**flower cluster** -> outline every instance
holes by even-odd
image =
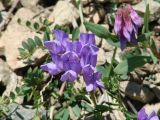
[[[138,112],[138,116],[137,120],[159,120],[159,119],[155,112],[154,111],[148,116],[146,113],[144,108],[143,108]]]
[[[50,53],[52,58],[52,62],[47,64],[41,65],[41,69],[42,69],[49,72],[49,74],[54,75],[56,75],[60,73],[63,73],[60,79],[62,81],[67,81],[71,82],[76,80],[79,74],[82,74],[85,82],[86,84],[86,90],[89,92],[95,90],[99,85],[99,87],[103,87],[103,85],[100,81],[101,75],[98,71],[97,73],[95,66],[96,68],[97,57],[98,47],[96,47],[95,42],[95,35],[93,34],[81,33],[78,41],[73,41],[69,40],[69,38],[67,34],[60,30],[54,30],[55,38],[55,40],[51,41],[46,41],[44,44],[44,46],[48,49]]]
[[[119,8],[116,13],[115,23],[114,26],[114,30],[115,32],[118,36],[120,40],[120,46],[122,50],[126,47],[126,45],[127,41],[133,43],[133,44],[137,44],[137,42],[136,38],[138,33],[138,29],[141,25],[142,23],[140,18],[136,12],[131,6],[132,5],[128,5],[122,8]]]

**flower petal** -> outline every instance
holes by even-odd
[[[97,86],[102,87],[100,88],[105,88],[104,84],[102,82],[98,81],[96,81]]]
[[[121,32],[122,24],[122,10],[123,9],[119,8],[116,13],[115,22],[114,26],[114,30],[116,34],[119,34],[120,30]]]
[[[131,40],[131,36],[127,29],[125,28],[127,27],[123,27],[123,33],[124,37],[128,40],[129,43]]]
[[[78,55],[74,52],[66,52],[66,53],[62,55],[63,66],[65,71],[68,70],[73,70],[78,73],[80,73],[82,68],[81,67]]]
[[[81,58],[80,61],[82,66],[84,66],[88,64],[89,64],[95,67],[96,65],[97,60],[98,48],[96,46],[87,44],[87,45],[84,46],[81,50],[80,54]]]
[[[95,34],[81,33],[80,36],[80,41],[82,44],[83,45],[87,44],[91,44],[95,45]]]
[[[95,54],[89,53],[91,54],[82,55],[80,61],[81,65],[84,66],[88,64],[92,65],[94,68],[96,66],[97,60],[97,55]]]
[[[73,41],[75,42],[67,42],[67,51],[72,51],[78,54],[80,53],[82,46],[81,42],[77,41]]]
[[[53,62],[61,69],[63,69],[63,62],[61,56],[62,55],[51,53],[51,57]]]
[[[122,51],[126,46],[127,40],[123,35],[122,35],[119,37],[120,41],[120,47]]]
[[[129,33],[131,33],[133,29],[132,21],[130,15],[131,9],[128,4],[123,10],[123,18],[125,25],[125,27]]]
[[[149,115],[148,120],[159,120],[159,118],[157,117],[157,115],[154,110],[154,111]],[[158,118],[158,119],[157,119]]]
[[[75,71],[69,70],[67,71],[62,75],[60,80],[63,81],[73,82],[74,81],[77,79],[77,73]]]
[[[135,24],[138,26],[141,26],[142,22],[141,19],[134,9],[132,7],[130,15],[133,22]]]
[[[55,64],[51,63],[46,63],[48,64],[41,65],[40,68],[45,71],[48,71],[50,73],[48,74],[55,75],[56,75],[60,73],[61,71]]]
[[[131,42],[131,43],[137,45],[138,43],[136,39],[136,33],[134,33],[134,30],[131,34],[131,39],[132,37]]]
[[[142,108],[138,113],[138,120],[147,120],[148,116],[146,113],[144,108]]]
[[[87,85],[93,82],[90,81],[92,80],[92,76],[95,70],[95,68],[94,67],[90,65],[85,65],[87,66],[83,67],[82,73],[83,75],[84,81],[85,79],[86,85]]]
[[[86,87],[86,91],[89,92],[93,91],[94,87],[93,84],[87,84]]]
[[[153,116],[153,117],[148,120],[159,120],[159,117],[157,116]]]
[[[69,38],[68,36],[69,35],[64,32],[60,30],[54,30],[54,32],[56,40],[60,41],[62,43],[66,42]]]

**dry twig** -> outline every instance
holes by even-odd
[[[0,25],[0,33],[2,31],[4,27],[7,23],[9,18],[11,17],[12,13],[16,7],[17,5],[20,1],[21,0],[16,0],[13,4],[8,12],[5,20],[4,19]]]

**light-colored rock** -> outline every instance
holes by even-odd
[[[19,53],[18,48],[21,47],[22,41],[23,41],[30,37],[31,38],[36,35],[39,36],[39,35],[34,32],[29,30],[26,26],[20,25],[17,23],[17,19],[20,18],[24,21],[31,19],[34,15],[36,13],[34,13],[30,10],[26,8],[22,8],[18,10],[18,11],[9,24],[6,30],[3,34],[1,38],[0,37],[0,41],[4,43],[5,47],[5,55],[7,59],[7,61],[9,65],[12,69],[16,69],[17,68],[22,67],[24,66],[23,62],[22,64],[19,64],[19,61],[17,59],[19,55]]]
[[[160,73],[156,73],[155,75],[155,79],[154,84],[160,84]]]
[[[77,8],[75,7],[70,3],[66,1],[58,1],[54,9],[54,10],[50,15],[48,19],[50,20],[48,21],[54,22],[53,26],[57,25],[57,24],[61,26],[66,25],[68,25],[73,24],[71,25],[76,26],[76,23],[75,23],[78,18],[79,18],[79,14]]]
[[[9,96],[10,94],[10,92],[14,91],[16,87],[17,83],[17,79],[18,79],[16,74],[10,69],[7,63],[5,63],[1,58],[0,61],[0,81],[5,87],[6,85],[6,88],[4,92],[3,91],[3,96]]]
[[[37,112],[39,113],[39,117],[40,117],[44,116],[42,115],[47,116],[47,111],[42,108],[37,111],[37,110],[32,107],[34,106],[26,105],[22,105],[24,106],[15,103],[11,103],[10,105],[9,103],[8,109],[9,107],[9,111],[7,114],[8,116],[9,114],[11,118],[15,120],[20,120],[24,119],[26,120],[30,120],[34,119],[35,116]]]
[[[97,65],[101,65],[105,64],[106,60],[107,62],[107,57],[103,49],[101,48],[99,48],[97,60]]]
[[[147,114],[149,114],[150,115],[154,110],[157,114],[160,109],[160,103],[155,103],[157,104],[148,104],[144,106],[144,108]]]
[[[102,41],[101,48],[102,48],[106,51],[110,51],[114,49],[114,47],[108,43],[105,39],[102,39]]]
[[[27,8],[31,8],[36,6],[38,4],[39,0],[20,0],[20,1],[22,5],[23,6]]]
[[[5,9],[1,1],[0,2],[0,11],[4,10]]]
[[[103,18],[104,20],[105,15],[105,11],[103,7],[104,6],[102,6],[98,4],[91,4],[83,8],[83,11],[84,15],[89,16],[89,21],[93,21],[95,23],[99,23]]]
[[[81,0],[82,4],[85,5],[89,5],[87,4],[95,2],[96,4],[99,3],[104,3],[110,0],[95,0],[97,1],[93,0]]]
[[[100,46],[102,41],[102,39],[97,36],[95,36],[95,38],[96,46]]]
[[[38,65],[43,62],[44,62],[46,57],[47,57],[47,54],[48,52],[41,49],[37,49],[33,54],[31,60],[35,61],[34,62],[34,64]]]
[[[121,3],[125,2],[130,3],[135,3],[133,4],[140,2],[142,0],[114,0],[116,3]],[[112,1],[112,0],[108,0],[111,1]]]
[[[143,86],[136,83],[137,82],[125,81],[121,81],[120,84],[120,89],[125,95],[134,100],[135,100],[139,101],[143,103],[147,103],[153,100],[155,96],[152,91],[148,88],[147,87],[143,87]]]
[[[149,3],[150,11],[150,21],[152,21],[157,20],[160,16],[160,3],[157,2],[153,0],[147,0],[148,5]],[[141,0],[143,1],[139,3],[132,7],[141,15],[142,15],[142,18],[145,12],[146,6],[145,2],[147,1],[145,0]]]
[[[123,112],[116,110],[114,110],[112,111],[114,116],[115,120],[125,120],[126,119],[123,113]]]
[[[81,1],[83,5],[87,5],[92,2],[94,1],[92,0],[81,0]]]
[[[114,51],[112,50],[113,51],[106,52],[106,54],[107,58],[106,58],[108,63],[111,63],[112,58],[113,54]],[[116,55],[115,54],[115,58],[119,63],[121,60],[120,58],[121,50],[120,48],[117,48]]]

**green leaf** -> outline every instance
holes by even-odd
[[[142,32],[142,33],[149,32],[149,19],[150,15],[149,4],[147,4],[146,9],[144,16],[144,26]]]
[[[84,24],[86,28],[97,35],[98,37],[108,39],[106,38],[110,37],[110,34],[108,30],[104,27],[100,25],[89,22],[85,22]]]
[[[63,120],[68,120],[69,116],[69,110],[67,109],[65,109],[64,112],[62,119]]]
[[[16,87],[15,92],[16,90],[16,92],[18,95],[21,91],[20,87]]]
[[[81,104],[85,111],[86,110],[88,112],[93,112],[94,109],[88,104],[84,102],[81,103]]]
[[[151,53],[150,53],[153,61],[155,65],[158,61],[158,60],[156,56],[157,52],[157,49],[155,43],[153,39],[151,39],[150,42],[151,49]]]
[[[50,39],[50,37],[49,32],[45,31],[44,34],[43,40],[45,41],[49,41]]]
[[[78,118],[80,117],[81,111],[80,107],[77,105],[76,104],[73,108],[72,107],[73,111]]]
[[[119,47],[119,41],[117,37],[118,36],[113,35],[104,27],[98,24],[96,24],[89,22],[85,22],[84,24],[86,28],[97,35],[98,37],[103,38],[110,44],[114,46]]]
[[[35,43],[39,46],[43,46],[43,44],[40,38],[36,36],[34,37]]]
[[[108,75],[109,67],[108,66],[102,67],[104,66],[98,66],[96,67],[98,71],[102,73],[102,79],[109,76],[106,75]]]
[[[18,24],[21,24],[21,19],[19,17],[17,20]]]
[[[25,52],[25,49],[21,48],[18,48],[19,52]]]
[[[140,42],[148,42],[148,41],[150,38],[152,34],[152,32],[146,32],[148,33],[144,33],[138,36],[137,41]]]
[[[79,34],[80,32],[79,28],[77,28],[73,30],[72,33],[72,40],[77,40],[79,38]]]
[[[11,92],[10,95],[11,99],[13,99],[13,101],[16,97],[15,93],[13,92]]]
[[[40,26],[36,21],[34,24],[35,25],[33,25],[35,30],[39,30]]]
[[[35,120],[41,120],[39,116],[36,116],[32,119]]]
[[[116,47],[120,47],[120,43],[116,35],[110,35],[110,37],[106,39],[105,40],[111,45]]]
[[[61,119],[61,117],[62,117],[64,113],[66,108],[64,108],[58,112],[55,116],[55,119]]]
[[[30,47],[24,40],[22,43],[23,48],[28,50],[29,48],[30,50]]]
[[[152,60],[151,57],[147,56],[134,56],[132,57],[131,57],[125,60],[118,64],[114,70],[115,73],[120,74],[127,74],[129,72],[133,71],[135,68],[140,67],[147,63],[148,63]]]
[[[28,38],[27,41],[30,47],[30,48],[35,49],[36,47],[36,45],[33,39],[32,38]]]
[[[48,25],[49,23],[49,22],[46,18],[43,22],[44,25]]]
[[[26,26],[30,28],[31,26],[31,22],[30,21],[26,21]]]

